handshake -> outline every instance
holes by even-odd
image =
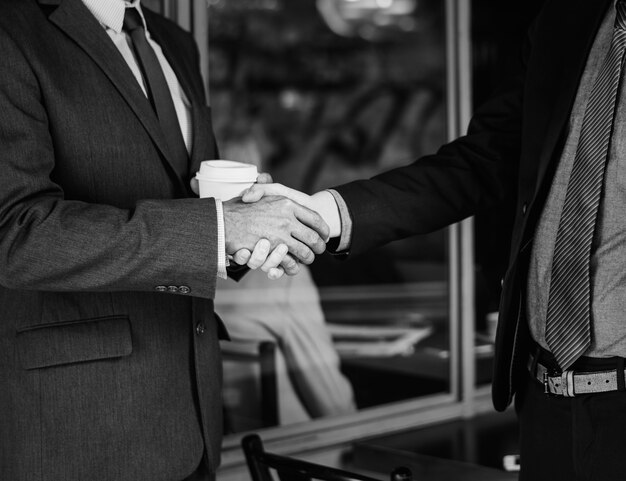
[[[338,208],[332,193],[325,191],[319,192],[311,196],[280,184],[273,183],[270,174],[260,174],[255,183],[240,196],[223,202],[224,229],[226,254],[236,263],[254,269],[261,268],[270,279],[279,279],[283,274],[294,275],[298,273],[300,263],[311,264],[315,258],[315,254],[324,253],[328,239],[339,236],[341,232],[341,222]],[[198,194],[197,180],[192,179],[192,189]]]

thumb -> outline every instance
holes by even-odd
[[[242,201],[245,203],[253,203],[258,201],[265,195],[266,191],[265,184],[255,184],[248,188],[242,195]]]
[[[194,177],[190,179],[190,185],[193,192],[197,195],[199,195],[199,184],[198,180]]]
[[[256,183],[261,184],[268,184],[273,183],[273,181],[272,176],[268,173],[263,172],[259,174],[256,180]]]

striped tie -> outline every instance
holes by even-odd
[[[567,189],[565,201],[558,229],[554,254],[546,324],[546,341],[561,368],[566,371],[587,349],[591,342],[590,262],[592,241],[598,211],[620,77],[626,43],[626,2],[621,0],[616,4],[617,12],[611,46],[592,88],[586,108],[575,158]]]

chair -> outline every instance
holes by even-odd
[[[230,433],[279,425],[278,402],[278,391],[276,373],[276,347],[275,343],[268,341],[233,340],[220,342],[222,354],[224,371],[224,410],[225,432]],[[242,402],[241,397],[245,398],[245,406],[254,403],[259,406],[260,418],[250,418],[251,413],[237,405],[237,401]],[[230,379],[228,373],[238,373],[238,379]],[[230,399],[235,397],[236,401]]]
[[[252,481],[277,481],[270,470],[274,470],[281,481],[382,481],[371,477],[339,469],[308,462],[294,458],[270,453],[265,451],[260,437],[256,434],[248,434],[242,440],[242,446],[246,459]],[[404,467],[398,467],[392,471],[390,479],[394,481],[412,481],[412,475],[409,469]]]

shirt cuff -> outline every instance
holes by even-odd
[[[225,235],[223,211],[222,203],[220,199],[215,199],[215,202],[217,214],[217,233],[218,237],[217,252],[217,277],[224,279],[228,278],[226,269],[229,264],[226,252],[225,243]]]
[[[336,252],[341,252],[349,250],[351,243],[351,241],[353,226],[352,220],[350,215],[348,207],[343,198],[338,192],[332,189],[327,189],[333,196],[337,204],[341,221],[341,233],[338,246],[336,248]]]

